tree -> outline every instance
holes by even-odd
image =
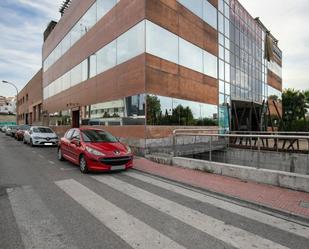
[[[303,120],[303,122],[306,122],[305,116],[308,111],[309,104],[308,91],[301,92],[301,91],[293,89],[288,89],[283,92],[282,97],[283,119],[283,121],[287,130],[295,131],[296,129],[295,124],[301,120]]]
[[[147,124],[150,125],[159,125],[159,118],[161,111],[161,104],[159,98],[156,96],[147,95],[146,102],[147,108]]]

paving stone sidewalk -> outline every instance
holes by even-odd
[[[165,165],[156,163],[143,158],[136,158],[134,161],[134,168],[141,171],[169,179],[184,183],[189,185],[208,190],[228,196],[243,200],[282,212],[304,217],[309,218],[309,208],[304,207],[309,203],[309,193],[301,192],[268,185],[251,182],[242,181],[238,179],[229,177],[221,176],[204,172],[178,167]]]

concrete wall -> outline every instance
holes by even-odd
[[[192,169],[196,169],[204,171],[210,173],[232,177],[240,179],[282,187],[291,189],[301,191],[309,192],[309,175],[305,175],[280,171],[261,169],[236,165],[213,162],[188,158],[174,157],[172,161],[173,165]]]
[[[309,174],[309,155],[307,154],[278,152],[270,151],[260,151],[260,162],[259,167],[265,169],[281,171],[303,174]],[[214,151],[212,154],[212,160],[216,162],[220,162],[225,163],[245,166],[252,167],[258,167],[258,151],[254,150],[253,151],[241,149],[230,148],[225,151]],[[193,157],[199,159],[209,160],[209,154],[207,153]]]

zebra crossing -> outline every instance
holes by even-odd
[[[147,249],[164,248],[168,249],[189,248],[209,248],[214,249],[218,248],[261,249],[309,249],[309,227],[228,202],[159,178],[131,171],[119,174],[90,175],[83,179],[70,178],[54,181],[55,187],[68,198],[72,200],[86,212],[97,219],[101,225],[107,228],[130,248]],[[54,210],[45,204],[34,188],[29,185],[15,188],[7,189],[8,198],[25,248],[80,248],[60,220],[53,215]],[[253,224],[258,224],[259,228],[254,232],[243,224],[231,223],[225,221],[224,217],[214,217],[209,210],[201,210],[184,204],[193,202],[197,205],[207,204],[233,216],[241,217],[238,223],[244,223],[248,220],[252,220]],[[159,219],[159,215],[167,217],[169,222],[162,223],[162,228],[154,225],[152,220],[147,220],[133,213],[131,210],[140,206],[147,207],[147,215],[154,215],[154,220]],[[118,195],[130,203],[126,207],[119,205],[108,196],[100,191],[101,188],[107,189],[112,195]],[[193,236],[191,232],[183,233],[185,227],[205,236],[196,236],[198,245],[189,245],[184,240],[193,241],[185,236]],[[283,236],[280,240],[263,235],[262,229],[269,230],[274,229],[276,233]],[[166,191],[173,197],[153,191],[153,187]],[[101,248],[113,248],[103,243]],[[96,184],[99,188],[94,188],[90,182]],[[180,202],[181,197],[186,203]],[[121,245],[115,249],[122,249]],[[168,233],[164,232],[168,229]]]

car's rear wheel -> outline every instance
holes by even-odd
[[[63,153],[62,152],[61,147],[59,147],[58,150],[58,160],[60,161],[64,161]]]
[[[84,156],[82,155],[80,158],[79,162],[80,170],[81,172],[85,174],[88,173],[88,169],[86,160]]]

